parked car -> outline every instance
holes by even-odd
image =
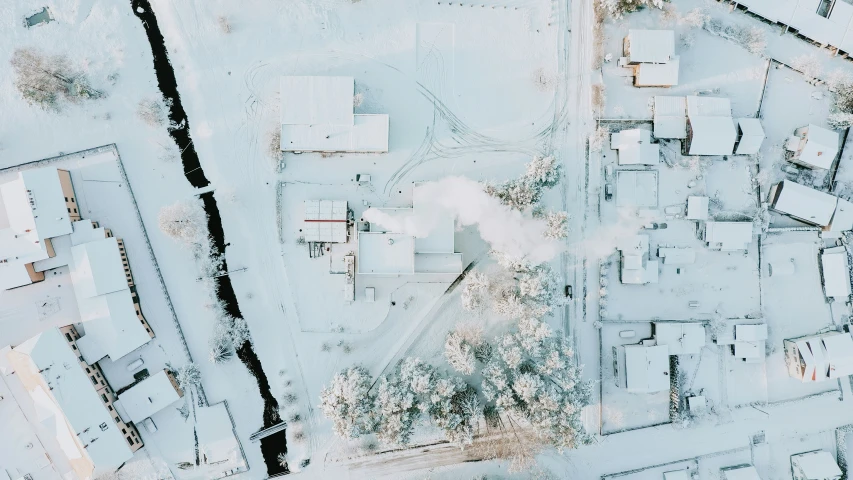
[[[608,201],[612,200],[613,194],[613,186],[611,183],[607,183],[606,185],[605,183],[605,200]]]
[[[647,224],[642,228],[652,230],[665,229],[669,226],[665,223],[649,223],[651,224]]]
[[[570,285],[566,285],[565,288],[565,295],[568,299],[572,299],[573,297],[573,287]]]

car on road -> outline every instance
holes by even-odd
[[[612,200],[613,194],[613,186],[611,183],[607,183],[606,185],[605,183],[605,200],[608,201]]]
[[[571,300],[573,297],[573,287],[570,285],[566,285],[565,288],[565,296],[569,299]]]

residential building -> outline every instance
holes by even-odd
[[[829,333],[784,340],[785,354],[789,375],[804,382],[817,382],[849,376],[853,373],[853,338],[850,333],[829,332]]]
[[[165,370],[161,370],[137,383],[118,395],[117,406],[120,413],[124,412],[129,420],[135,424],[139,423],[179,400],[183,397],[183,393],[172,373]]]
[[[459,274],[463,271],[462,254],[455,252],[455,218],[451,215],[446,215],[440,218],[436,218],[428,235],[418,237],[385,229],[374,222],[369,225],[370,231],[358,231],[357,268],[359,274],[397,275],[426,274]],[[407,217],[411,218],[424,194],[419,185],[415,183],[413,193],[413,208],[400,208],[376,209],[405,223]]]
[[[741,155],[753,155],[758,153],[765,137],[763,128],[759,120],[754,118],[742,118],[737,120],[738,130],[738,136],[734,154]]]
[[[738,135],[732,118],[730,101],[726,98],[699,96],[686,96],[687,112],[687,138],[683,148],[685,154],[694,155],[732,155]]]
[[[636,392],[651,393],[668,390],[670,386],[670,367],[668,347],[664,345],[654,345],[635,344],[613,346],[614,364],[614,374],[616,385],[629,391]]]
[[[794,163],[810,169],[829,169],[839,152],[840,138],[837,132],[811,124],[796,130],[786,143],[786,148],[789,153],[788,160]]]
[[[78,478],[91,478],[98,474],[115,470],[132,457],[135,451],[143,445],[135,426],[122,420],[113,405],[116,399],[99,366],[86,363],[75,344],[80,337],[73,325],[47,330],[15,347],[8,354],[8,359],[31,401],[35,405],[39,424],[48,425]]]
[[[353,114],[354,82],[353,77],[319,76],[284,76],[280,82],[281,108],[281,150],[288,152],[330,152],[379,153],[388,151],[389,125],[389,115],[377,114]]]
[[[844,246],[837,246],[823,249],[820,256],[821,264],[821,271],[825,296],[829,299],[843,301],[847,301],[851,294],[850,272],[847,251]]]
[[[659,144],[651,143],[651,132],[643,129],[629,129],[611,134],[611,149],[618,151],[618,165],[646,165],[651,166],[659,164],[660,158],[660,148]]]
[[[698,354],[705,345],[706,341],[704,325],[697,323],[671,322],[654,322],[654,340],[657,345],[664,345],[668,347],[669,355]]]
[[[632,68],[634,75],[634,85],[640,87],[670,87],[678,84],[679,57],[674,54],[674,32],[670,30],[632,30],[624,39],[623,44],[624,56],[623,65]]]
[[[55,256],[52,239],[72,232],[71,222],[80,218],[69,171],[50,167],[20,171],[14,180],[0,185],[0,288],[8,290],[44,280],[44,272],[36,270],[34,262]]]
[[[823,227],[830,226],[837,204],[837,197],[813,189],[788,180],[785,180],[771,187],[769,195],[770,208],[808,224]]]
[[[730,222],[706,221],[704,224],[704,234],[703,238],[707,246],[711,249],[723,251],[732,251],[747,250],[752,241],[753,233],[753,226],[752,222]]]
[[[653,128],[655,138],[678,139],[683,139],[687,138],[687,111],[686,98],[682,96],[654,96],[654,103]]]
[[[835,459],[830,452],[820,450],[798,454],[791,456],[791,465],[793,476],[793,480],[840,480],[843,474]]]
[[[657,283],[659,276],[659,261],[649,259],[649,239],[648,235],[632,235],[620,239],[617,245],[617,250],[621,251],[620,279],[623,284],[644,284]]]

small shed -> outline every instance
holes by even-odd
[[[666,322],[654,322],[654,339],[658,345],[665,345],[669,348],[669,355],[694,354],[699,353],[706,343],[705,331],[704,326],[698,323]]]
[[[829,169],[838,153],[840,140],[837,132],[816,125],[810,124],[796,130],[785,146],[792,154],[790,161],[805,167],[813,169]]]
[[[305,211],[302,232],[306,242],[341,243],[346,243],[348,239],[348,229],[347,224],[348,210],[347,201],[319,200],[306,200],[305,205]]]
[[[686,98],[682,96],[654,96],[654,110],[653,123],[654,135],[657,138],[672,139],[682,139],[687,138],[687,131]]]
[[[670,386],[670,368],[668,347],[664,345],[645,345],[635,344],[633,345],[621,345],[613,347],[615,358],[614,366],[617,385],[629,391],[636,392],[651,393],[668,390]]]
[[[690,220],[707,220],[709,217],[709,197],[705,196],[689,196],[687,200],[687,214],[686,218]]]
[[[842,478],[842,472],[832,454],[826,451],[819,450],[819,451],[808,452],[794,455],[791,456],[791,464],[794,480],[837,480]]]
[[[847,252],[844,246],[838,246],[824,249],[821,254],[821,261],[823,280],[823,285],[826,297],[835,300],[846,300],[850,297],[851,293],[850,273]]]
[[[709,221],[705,223],[704,240],[707,244],[709,248],[726,251],[747,250],[752,240],[753,226],[751,222],[723,222]]]
[[[837,205],[837,197],[813,189],[788,180],[785,180],[771,187],[769,199],[770,208],[778,212],[792,217],[805,223],[817,226],[825,227],[830,224]]]
[[[751,465],[746,466],[741,466],[724,469],[722,471],[722,480],[762,480],[759,475],[755,467]]]
[[[643,129],[629,129],[611,134],[611,149],[618,151],[618,165],[658,165],[660,156],[659,149],[659,145],[651,143],[651,132]]]
[[[742,155],[750,155],[758,153],[765,137],[763,128],[759,120],[754,118],[742,118],[738,120],[738,139],[735,154]]]

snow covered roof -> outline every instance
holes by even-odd
[[[738,325],[735,325],[735,341],[747,341],[766,340],[768,337],[768,330],[766,324],[742,324]]]
[[[654,96],[654,113],[653,124],[655,137],[660,138],[687,138],[686,98],[682,96]]]
[[[722,480],[762,480],[759,475],[755,467],[751,465],[722,470]]]
[[[393,233],[371,232],[358,232],[358,273],[363,274],[414,274],[414,237],[409,235]]]
[[[836,207],[829,227],[824,231],[823,236],[828,238],[840,236],[841,232],[853,230],[853,203],[841,198],[838,198]]]
[[[115,237],[108,237],[71,247],[73,262],[70,266],[70,271],[75,290],[76,296],[86,298],[113,292],[128,288],[128,283],[117,241]]]
[[[691,135],[689,143],[689,155],[728,155],[732,154],[737,135],[734,123],[731,117],[715,116],[689,116],[690,123]]]
[[[630,29],[627,38],[629,46],[627,54],[629,58],[629,63],[663,63],[667,62],[673,58],[675,46],[674,31],[670,30],[646,30]]]
[[[802,140],[800,141],[797,152],[793,160],[810,168],[829,169],[839,150],[839,136],[837,132],[816,125],[810,124],[804,130]]]
[[[611,149],[618,150],[618,165],[657,165],[659,162],[659,144],[651,144],[651,132],[643,129],[629,129],[611,134]]]
[[[681,470],[671,471],[663,473],[663,480],[692,480],[689,469],[683,469]]]
[[[58,328],[51,328],[14,348],[10,356],[35,406],[39,422],[53,432],[63,451],[70,458],[90,458],[96,468],[114,469],[131,458],[133,454],[123,434],[103,403],[66,339]]]
[[[666,345],[647,346],[641,345],[624,345],[626,378],[627,390],[631,391],[651,393],[670,389],[670,376],[669,351]]]
[[[837,202],[837,197],[813,189],[785,179],[771,189],[771,208],[779,212],[793,217],[809,224],[820,226],[825,226],[829,225],[834,214]]]
[[[696,257],[696,253],[694,249],[687,247],[663,247],[658,249],[658,256],[662,258],[665,265],[686,265],[695,263]]]
[[[622,255],[634,255],[643,254],[649,251],[649,236],[642,234],[636,234],[621,237],[617,239],[617,244],[616,248],[624,254]]]
[[[742,118],[737,120],[740,137],[735,153],[739,155],[749,155],[758,153],[765,136],[763,128],[759,120],[754,118]]]
[[[71,247],[73,262],[69,267],[80,317],[83,324],[85,344],[94,340],[99,344],[100,349],[88,348],[89,355],[97,356],[96,351],[104,353],[115,361],[151,340],[151,336],[139,318],[133,296],[129,288],[116,238],[109,237]]]
[[[317,76],[286,76],[281,78],[281,151],[373,152],[388,152],[389,116],[382,114],[353,114],[354,81],[353,77]]]
[[[793,455],[791,457],[792,467],[796,475],[805,480],[833,480],[841,478],[842,472],[832,454],[826,451],[821,450]]]
[[[706,96],[686,96],[687,114],[691,119],[694,117],[731,117],[731,104],[729,98]]]
[[[802,371],[797,370],[797,376],[804,382],[818,382],[843,377],[853,374],[853,337],[848,333],[830,333],[811,337],[805,337],[793,340],[804,364]]]
[[[821,259],[824,289],[826,297],[838,300],[846,300],[851,294],[850,273],[846,249],[842,246],[833,248],[824,249],[821,255]]]
[[[616,170],[616,205],[622,207],[656,207],[658,203],[658,177],[656,171],[644,170]]]
[[[692,354],[699,353],[701,349],[705,346],[705,330],[703,325],[696,323],[654,322],[654,337],[657,344],[669,346],[669,355]]]
[[[746,250],[751,242],[752,238],[753,226],[751,222],[723,222],[709,221],[705,223],[704,241],[707,242],[709,247],[718,248],[723,251]]]
[[[132,422],[138,423],[172,404],[181,398],[183,394],[179,390],[165,370],[161,370],[133,386],[119,395],[118,399]]]
[[[705,196],[689,196],[687,200],[687,213],[686,218],[690,220],[707,220],[709,216],[709,197]]]
[[[305,213],[302,231],[306,242],[347,243],[347,201],[319,200],[305,200]]]
[[[635,86],[673,86],[678,85],[680,60],[676,55],[672,60],[665,63],[642,63],[637,66],[635,72]]]
[[[245,457],[236,437],[233,424],[226,405],[223,401],[206,407],[200,407],[196,409],[196,430],[198,437],[199,452],[207,459],[207,465],[220,465],[221,471],[225,472],[245,466]],[[217,475],[212,478],[220,478],[228,475]]]

